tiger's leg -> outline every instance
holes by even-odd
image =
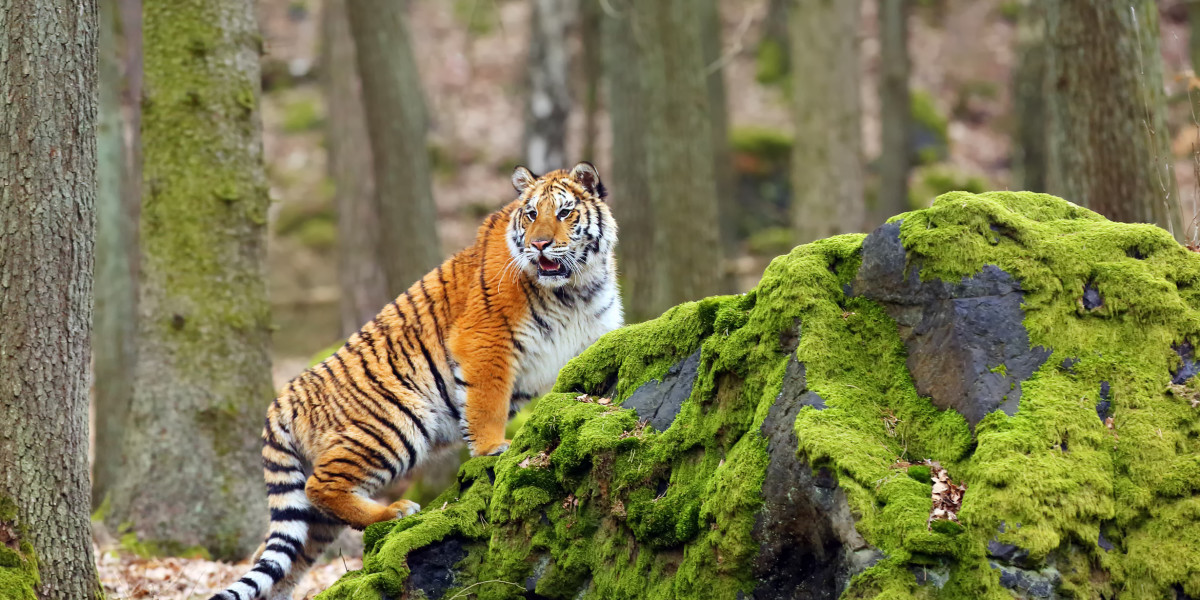
[[[310,526],[308,537],[304,547],[304,554],[298,557],[294,567],[284,579],[274,585],[265,600],[292,600],[292,592],[328,545],[337,538],[345,526],[338,524],[321,523]]]
[[[452,352],[459,358],[463,376],[468,385],[462,423],[471,456],[499,455],[508,449],[510,442],[504,436],[509,416],[509,405],[515,380],[513,355],[514,344],[510,329],[479,325],[473,332],[473,337],[458,335],[451,341]]]
[[[356,529],[361,530],[371,524],[411,515],[419,511],[420,507],[417,503],[407,500],[399,500],[387,506],[369,499],[369,495],[376,489],[400,474],[378,451],[370,461],[354,451],[352,446],[339,445],[316,459],[314,469],[306,484],[306,496],[319,508]]]

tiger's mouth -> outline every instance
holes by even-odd
[[[570,274],[567,266],[561,262],[552,259],[545,256],[540,256],[537,261],[538,274],[542,277],[565,277]]]

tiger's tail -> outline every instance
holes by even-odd
[[[269,418],[263,436],[262,456],[270,511],[270,523],[265,542],[256,557],[254,566],[247,574],[223,591],[211,597],[210,600],[255,600],[266,597],[280,597],[280,589],[271,595],[272,589],[285,579],[289,579],[286,592],[312,563],[314,558],[305,553],[312,537],[322,535],[321,530],[340,523],[326,515],[309,500],[305,492],[308,468],[306,462],[294,448],[289,434],[277,426]]]

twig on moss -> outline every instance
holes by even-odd
[[[501,583],[513,586],[522,590],[525,590],[525,586],[513,582],[502,580],[489,580],[485,581],[477,582],[468,586],[449,598],[448,600],[453,600],[462,597],[466,594],[473,588],[482,585],[492,583]]]

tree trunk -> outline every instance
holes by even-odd
[[[871,227],[877,226],[892,216],[909,210],[908,181],[912,154],[910,143],[911,116],[909,82],[908,26],[907,21],[909,10],[908,0],[878,0],[880,39],[880,79],[881,125],[880,186],[877,203],[871,219]]]
[[[572,8],[567,0],[532,0],[528,71],[529,94],[526,109],[526,122],[524,140],[526,166],[536,174],[543,174],[553,169],[568,168],[565,148],[567,121],[571,106],[569,91],[569,61],[568,38]]]
[[[701,24],[701,37],[706,68],[706,82],[712,138],[712,150],[717,197],[718,228],[724,256],[731,256],[737,253],[736,207],[732,161],[732,154],[729,139],[727,91],[724,76],[726,59],[721,33],[722,25],[718,0],[701,0],[697,6]],[[733,273],[720,264],[721,292],[729,293],[734,292]]]
[[[94,335],[93,339],[95,423],[92,487],[92,508],[100,507],[120,469],[122,437],[132,391],[136,322],[136,292],[133,266],[137,259],[136,230],[127,199],[128,171],[122,100],[124,78],[121,73],[119,42],[121,35],[121,20],[116,2],[103,2],[100,6],[101,26],[99,32],[99,105],[97,135],[97,173]]]
[[[608,108],[612,133],[611,176],[604,179],[609,190],[609,201],[619,226],[618,261],[623,280],[622,291],[627,323],[639,322],[655,316],[654,296],[659,285],[654,249],[655,229],[652,206],[648,198],[648,170],[644,134],[647,124],[645,97],[638,72],[640,58],[634,46],[633,30],[630,24],[631,0],[610,0],[614,13],[605,12],[602,18],[601,33]]]
[[[657,279],[661,282],[654,300],[654,315],[682,301],[694,300],[719,292],[722,281],[716,182],[714,175],[713,141],[700,18],[689,0],[664,0],[629,10],[636,48],[640,54],[637,67],[645,97],[646,126],[644,132],[648,188],[647,200],[653,205],[655,239],[654,252],[650,258],[658,267]]]
[[[98,15],[95,3],[78,3],[61,0],[9,0],[0,4],[0,92],[5,115],[0,120],[0,233],[0,424],[0,579],[5,597],[75,600],[101,597],[91,550],[89,521],[88,432],[88,394],[92,378],[90,355],[96,180],[97,52]]]
[[[859,231],[864,227],[864,176],[859,89],[859,42],[860,0],[795,0],[789,11],[790,58],[793,87],[792,102],[795,136],[792,158],[793,223],[800,243],[804,243],[836,234]]]
[[[327,0],[323,8],[322,45],[324,52],[324,83],[327,101],[327,134],[330,175],[336,187],[335,196],[338,220],[338,274],[341,293],[340,310],[342,336],[349,336],[372,318],[391,299],[382,266],[388,256],[375,254],[380,247],[380,214],[375,195],[370,142],[367,131],[354,45],[347,15],[346,0]]]
[[[1047,54],[1044,7],[1033,0],[1023,0],[1017,22],[1016,61],[1013,76],[1014,112],[1016,123],[1013,145],[1013,188],[1041,192],[1046,191],[1047,177],[1047,87],[1046,82]]]
[[[373,159],[376,194],[381,218],[380,257],[391,257],[383,263],[389,295],[397,295],[437,265],[442,255],[436,225],[436,210],[431,193],[430,162],[426,138],[427,122],[420,80],[406,24],[404,4],[390,0],[355,0],[346,4],[354,40]]]
[[[1113,220],[1154,223],[1181,236],[1179,205],[1169,149],[1169,134],[1165,125],[1165,96],[1163,88],[1163,68],[1160,53],[1157,8],[1152,0],[1138,0],[1131,5],[1097,0],[1053,0],[1045,4],[1049,45],[1050,130],[1049,191],[1096,211]]]
[[[271,396],[268,305],[264,275],[266,214],[269,201],[262,160],[260,113],[259,35],[251,3],[201,0],[180,4],[172,0],[146,0],[144,7],[145,85],[142,121],[144,206],[141,215],[141,256],[137,366],[125,446],[126,465],[113,489],[108,521],[116,529],[133,533],[150,549],[169,553],[200,546],[222,559],[242,558],[261,541],[265,510],[259,457],[262,416]]]
[[[598,132],[599,92],[603,75],[603,47],[601,38],[602,34],[603,10],[599,0],[580,0],[578,21],[580,29],[581,49],[579,59],[583,93],[584,127],[584,138],[582,142],[582,160],[596,161],[596,140]]]

